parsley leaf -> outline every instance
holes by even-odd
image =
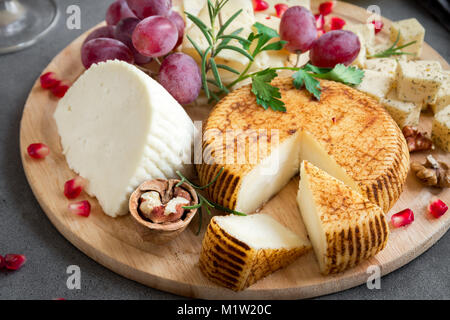
[[[271,85],[271,81],[277,76],[277,72],[272,69],[266,69],[252,75],[252,91],[256,97],[257,104],[261,106],[266,110],[270,107],[272,110],[286,112],[286,110],[284,102],[280,100],[281,94],[279,88],[275,87]]]
[[[305,88],[316,97],[316,99],[320,100],[321,95],[321,91],[320,82],[313,77],[313,75],[312,75],[305,70],[304,69],[300,69],[300,70],[293,74],[294,81],[293,82],[295,87],[298,89],[302,88],[303,86],[307,87]]]
[[[352,66],[347,67],[342,64],[338,64],[332,69],[323,68],[319,68],[312,66],[308,64],[305,68],[305,70],[313,72],[313,76],[316,78],[326,79],[331,80],[349,85],[357,85],[361,83],[364,76],[364,71],[356,67]]]

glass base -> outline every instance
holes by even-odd
[[[50,30],[56,23],[58,15],[57,7],[54,0],[0,0],[0,54],[8,53],[23,49],[32,45]]]

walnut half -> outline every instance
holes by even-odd
[[[447,164],[443,162],[437,161],[430,155],[427,158],[426,163],[422,164],[416,161],[411,163],[411,169],[416,176],[421,182],[423,184],[427,186],[442,188],[446,188],[450,187],[450,175],[449,168]]]

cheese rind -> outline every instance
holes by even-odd
[[[448,105],[435,115],[433,122],[432,129],[432,139],[436,146],[437,146],[443,150],[450,152],[450,105]]]
[[[54,115],[64,154],[70,168],[89,181],[86,190],[90,195],[96,196],[105,213],[113,217],[128,214],[128,197],[142,181],[158,178],[176,178],[176,171],[179,170],[189,175],[191,170],[191,148],[193,143],[194,125],[184,110],[168,92],[154,80],[132,65],[118,61],[108,61],[91,67],[78,79],[59,102]]]
[[[297,198],[297,202],[317,259],[321,272],[325,275],[344,271],[375,255],[385,247],[388,239],[389,229],[383,212],[380,208],[340,181],[304,160],[301,165],[301,178]]]
[[[211,281],[235,291],[240,291],[255,283],[260,279],[288,265],[311,249],[309,241],[300,237],[268,215],[262,214],[256,214],[249,216],[217,216],[212,219],[208,227],[202,243],[202,248],[199,261],[200,269]]]
[[[411,42],[416,41],[417,42],[403,49],[402,51],[415,54],[407,57],[410,59],[417,59],[421,56],[425,33],[425,29],[415,18],[411,18],[395,22],[394,21],[390,30],[390,39],[392,43],[397,39],[399,32],[400,34],[398,45],[401,46]]]
[[[436,96],[441,85],[442,80],[441,65],[436,61],[424,61],[399,61],[397,72],[397,94],[399,99],[402,100],[420,103],[424,105],[429,104],[433,104],[436,100]]]

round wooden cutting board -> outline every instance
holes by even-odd
[[[369,276],[366,269],[371,265],[379,266],[383,275],[393,271],[420,255],[437,241],[450,227],[450,213],[438,219],[432,218],[427,212],[426,206],[433,195],[450,204],[450,190],[441,191],[422,187],[414,177],[409,174],[403,195],[388,215],[410,207],[415,213],[416,221],[406,228],[392,229],[387,248],[373,258],[344,273],[331,276],[322,276],[312,251],[285,268],[258,282],[246,290],[238,293],[219,287],[204,277],[198,266],[199,253],[208,217],[204,217],[202,234],[195,236],[199,218],[195,218],[188,229],[176,239],[164,246],[142,241],[130,216],[114,219],[107,216],[103,213],[96,199],[84,195],[80,199],[88,199],[93,206],[89,219],[70,214],[67,209],[68,201],[62,194],[64,183],[75,176],[68,166],[62,153],[60,142],[53,116],[58,100],[36,82],[26,103],[21,124],[21,139],[20,144],[24,170],[34,193],[44,211],[55,226],[69,241],[94,260],[121,275],[154,288],[189,297],[212,299],[288,299],[305,298],[332,293],[365,283]],[[306,233],[296,205],[296,195],[298,187],[298,178],[294,178],[280,193],[264,206],[262,212],[269,214],[298,234]],[[84,70],[80,60],[80,48],[86,33],[62,51],[43,72],[50,71],[56,72],[61,78],[75,81]],[[364,9],[345,3],[339,2],[334,13],[349,22],[365,22],[369,15]],[[26,153],[27,145],[37,142],[47,143],[52,153],[43,161],[32,160]],[[194,120],[205,120],[212,106],[197,105],[185,108]],[[449,68],[448,63],[426,44],[421,58],[440,61],[445,69]],[[421,130],[431,131],[431,115],[422,115]],[[437,159],[450,162],[450,154],[435,150],[433,153]],[[384,19],[385,27],[379,37],[387,37],[390,21]],[[423,160],[426,154],[412,155],[413,160]]]

